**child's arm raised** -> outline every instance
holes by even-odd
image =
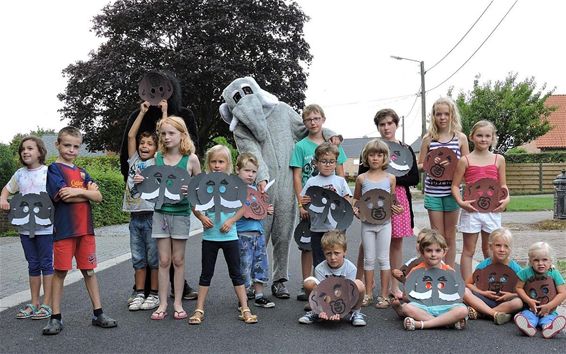
[[[505,199],[500,200],[500,205],[492,212],[503,212],[510,201],[510,196],[508,188],[506,182],[506,163],[505,159],[503,155],[497,155],[497,165],[499,177],[500,185],[503,190],[504,187],[507,191]]]
[[[142,122],[145,115],[149,109],[150,103],[146,101],[140,104],[140,110],[130,129],[128,133],[128,156],[130,159],[137,150],[137,143],[136,139],[141,122]]]

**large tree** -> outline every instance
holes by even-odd
[[[485,119],[495,123],[499,139],[496,151],[503,153],[510,148],[521,145],[547,133],[552,128],[546,119],[556,107],[546,107],[544,103],[547,97],[551,95],[553,91],[545,92],[546,84],[538,90],[534,78],[528,78],[523,81],[517,81],[517,74],[510,73],[504,81],[488,82],[480,85],[477,78],[474,82],[473,90],[467,93],[460,93],[456,101],[462,117],[463,130],[467,135],[477,121]]]
[[[282,0],[119,0],[106,6],[93,20],[95,35],[107,39],[99,48],[90,52],[88,61],[79,61],[62,70],[69,81],[64,93],[58,96],[65,106],[59,111],[70,123],[86,132],[84,139],[90,149],[106,149],[118,151],[127,117],[138,105],[137,83],[148,69],[162,69],[174,72],[182,83],[183,103],[195,112],[199,126],[199,141],[202,149],[212,137],[228,135],[228,126],[219,118],[218,109],[221,102],[221,92],[234,78],[251,75],[262,87],[297,109],[303,105],[307,75],[305,71],[312,59],[308,43],[304,40],[303,25],[308,19],[296,3]]]

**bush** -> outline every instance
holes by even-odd
[[[9,145],[4,144],[0,143],[0,189],[4,187],[18,168],[19,163],[16,155],[14,155]]]
[[[524,154],[528,153],[527,150],[521,147],[514,147],[506,152],[506,155],[517,154]]]
[[[98,185],[104,200],[100,203],[92,203],[93,209],[93,218],[95,227],[125,223],[129,222],[129,217],[128,213],[122,211],[123,196],[125,188],[123,177],[118,169],[111,171],[101,168],[91,167],[89,170],[87,167],[87,171]]]
[[[566,162],[566,151],[556,151],[554,152],[546,152],[531,154],[526,153],[510,154],[506,154],[505,157],[507,163],[559,163]]]

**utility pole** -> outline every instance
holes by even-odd
[[[402,141],[404,145],[405,143],[405,116],[403,116],[401,117],[402,123]]]

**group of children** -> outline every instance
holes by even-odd
[[[313,185],[330,189],[353,204],[366,192],[378,188],[394,196],[391,220],[379,225],[362,222],[360,247],[356,266],[346,258],[346,230],[333,230],[330,225],[313,220],[309,235],[311,250],[301,248],[303,288],[297,299],[304,300],[328,276],[341,276],[354,281],[360,296],[349,317],[354,326],[365,326],[366,322],[360,307],[372,304],[376,263],[380,271],[380,290],[374,306],[383,309],[391,306],[403,318],[404,329],[411,330],[451,325],[464,329],[467,318],[491,317],[497,325],[510,321],[513,313],[524,310],[515,316],[515,323],[527,335],[534,335],[537,325],[542,327],[544,338],[555,336],[566,324],[566,318],[556,314],[555,309],[566,297],[566,287],[561,276],[552,266],[549,246],[541,241],[529,249],[529,267],[522,270],[510,257],[512,236],[509,231],[501,228],[501,213],[510,200],[508,194],[491,213],[479,213],[469,200],[463,200],[459,190],[462,178],[467,185],[485,177],[498,180],[501,188],[506,188],[504,157],[490,152],[496,141],[495,126],[486,120],[475,124],[469,136],[475,148],[470,154],[467,137],[462,133],[456,105],[449,99],[440,99],[433,104],[431,124],[417,160],[412,150],[413,167],[405,176],[397,177],[385,171],[390,160],[388,145],[383,140],[399,143],[394,136],[400,117],[391,109],[378,111],[374,120],[383,139],[370,140],[361,153],[361,168],[352,193],[345,179],[342,165],[347,158],[337,142],[324,142],[322,126],[326,119],[322,108],[316,104],[305,107],[302,118],[309,135],[296,143],[290,165],[293,170],[294,188],[302,220],[309,219],[307,189]],[[172,265],[174,291],[173,318],[187,319],[190,325],[200,325],[205,319],[204,308],[218,253],[222,249],[239,303],[240,319],[246,323],[257,323],[257,318],[248,308],[248,299],[253,299],[256,306],[272,309],[276,305],[263,294],[269,271],[266,242],[261,221],[245,218],[243,208],[235,212],[198,211],[188,202],[188,186],[182,186],[183,200],[174,204],[165,203],[158,209],[134,194],[136,184],[143,182],[142,170],[151,165],[175,166],[186,170],[192,177],[201,173],[201,166],[185,124],[181,117],[167,116],[165,102],[160,103],[164,115],[154,132],[137,132],[150,103],[144,102],[128,134],[129,174],[123,208],[131,213],[130,240],[135,277],[135,296],[128,301],[129,310],[153,310],[151,320],[163,320],[168,314],[167,293]],[[24,167],[18,170],[1,192],[0,207],[9,210],[8,194],[48,192],[56,208],[54,226],[38,227],[33,238],[26,231],[20,234],[29,268],[32,301],[17,312],[17,318],[50,319],[43,334],[58,334],[63,328],[61,305],[64,279],[74,256],[83,276],[93,307],[92,324],[105,328],[115,327],[118,323],[103,312],[94,269],[96,265],[95,244],[90,201],[101,202],[102,195],[86,171],[74,165],[81,142],[81,134],[76,128],[65,127],[59,133],[56,145],[59,152],[57,160],[48,167],[44,166],[46,150],[41,138],[25,137],[20,144],[19,157]],[[412,269],[433,268],[454,271],[456,224],[464,236],[464,247],[460,263],[461,275],[466,282],[465,305],[424,306],[409,301],[399,286],[411,272],[401,273],[402,239],[413,235],[414,222],[409,187],[417,184],[427,153],[439,147],[449,147],[459,159],[452,181],[437,181],[427,175],[424,181],[425,207],[428,211],[431,229],[422,229],[417,238],[417,250],[421,258],[412,263]],[[203,224],[202,264],[196,308],[189,317],[182,305],[186,242],[189,237],[191,212]],[[493,263],[503,263],[515,271],[520,280],[514,292],[495,293],[477,288],[472,278],[472,258],[480,232],[485,260],[478,265],[479,270]],[[526,281],[540,274],[546,274],[554,280],[557,295],[544,304],[536,302],[522,289]],[[205,153],[204,171],[233,173],[231,152],[224,146],[216,144]],[[253,154],[243,153],[237,157],[235,173],[249,186],[254,189],[259,162]],[[318,320],[338,320],[336,316],[308,311],[298,321],[308,325]],[[144,289],[148,266],[151,289],[147,298]],[[40,304],[39,290],[43,282],[45,303]],[[267,214],[277,213],[271,206]],[[354,207],[354,215],[359,216],[358,208]]]

